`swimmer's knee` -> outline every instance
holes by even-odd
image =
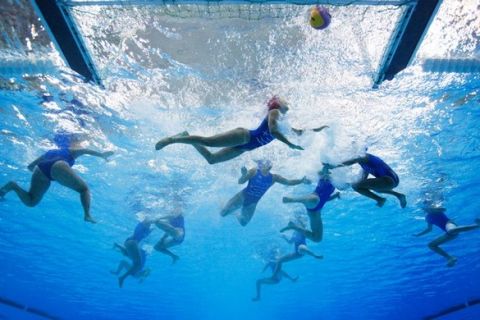
[[[81,183],[77,190],[80,194],[86,193],[90,191],[89,188],[86,183]]]
[[[239,222],[242,227],[244,227],[248,224],[249,220],[243,219],[239,219]]]
[[[432,243],[430,243],[427,245],[429,249],[433,250],[434,249],[438,247],[437,245],[431,242]]]

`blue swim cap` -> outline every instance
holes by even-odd
[[[273,166],[271,161],[267,159],[261,159],[263,160],[258,160],[256,161],[257,165],[258,168],[267,167],[271,169],[272,167]]]

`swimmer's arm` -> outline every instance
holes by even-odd
[[[265,264],[263,270],[262,268],[262,273],[266,271],[268,268],[270,264],[269,262]]]
[[[329,165],[332,169],[335,168],[341,167],[350,166],[357,163],[364,163],[368,161],[368,157],[366,156],[362,157],[352,159],[345,161],[338,165],[333,165],[327,164],[325,165]]]
[[[239,178],[238,183],[241,184],[242,184],[250,180],[256,173],[256,169],[251,169],[247,171],[245,171],[246,169],[246,167],[242,167],[242,176]]]
[[[70,149],[70,152],[73,158],[75,158],[75,159],[83,155],[89,155],[99,157],[104,159],[107,160],[108,158],[109,157],[115,153],[112,151],[100,152],[88,149]]]
[[[329,197],[328,201],[330,201],[338,198],[339,200],[340,198],[340,192],[336,192],[336,193]]]
[[[290,180],[283,177],[279,175],[275,174],[273,174],[273,178],[274,182],[277,182],[284,185],[291,186],[297,185],[302,183],[309,184],[312,182],[304,176],[302,179],[294,179]]]
[[[296,145],[290,142],[280,131],[278,125],[278,121],[280,114],[281,113],[277,110],[273,110],[269,112],[268,122],[271,135],[280,141],[288,145],[290,148],[300,150],[305,150],[300,146]]]
[[[290,238],[283,234],[281,236],[286,242],[290,244],[293,243],[293,237]]]
[[[35,167],[38,163],[42,161],[43,157],[44,156],[41,156],[35,160],[31,163],[29,164],[27,168],[31,171],[33,171]]]
[[[431,230],[432,232],[432,224],[428,224],[427,228],[421,232],[413,235],[417,237],[418,237],[426,234],[430,232]]]

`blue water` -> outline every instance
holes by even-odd
[[[371,89],[371,77],[388,36],[387,26],[398,17],[398,9],[333,8],[338,18],[324,34],[312,33],[302,18],[260,21],[228,20],[177,20],[142,11],[123,12],[125,21],[141,16],[145,19],[135,25],[110,25],[96,16],[85,15],[82,33],[103,38],[92,50],[107,85],[105,90],[83,83],[69,72],[48,49],[35,53],[55,62],[58,66],[41,76],[27,77],[20,73],[1,77],[0,100],[0,185],[12,179],[27,188],[31,177],[26,165],[53,146],[52,138],[57,131],[74,132],[83,138],[86,148],[116,151],[110,162],[87,156],[80,158],[74,168],[87,181],[92,193],[92,214],[99,224],[84,224],[78,194],[54,183],[40,204],[34,208],[24,207],[12,192],[0,204],[0,296],[63,319],[419,319],[450,307],[480,297],[480,231],[471,231],[443,247],[458,258],[457,266],[447,269],[444,259],[428,250],[427,243],[442,234],[438,229],[420,238],[411,236],[425,227],[420,206],[425,197],[433,197],[447,209],[447,214],[459,224],[468,224],[478,217],[480,146],[479,76],[474,74],[437,74],[421,72],[421,58],[437,54],[444,56],[473,56],[479,46],[471,28],[478,20],[474,5],[454,1],[442,7],[412,66],[376,91]],[[407,195],[408,207],[402,210],[393,197],[381,209],[346,186],[358,176],[358,169],[341,169],[334,174],[334,182],[341,190],[341,200],[328,203],[323,210],[324,238],[319,244],[309,243],[309,248],[325,257],[320,261],[307,256],[284,266],[286,272],[300,277],[297,283],[286,281],[264,288],[261,302],[252,303],[256,279],[270,275],[261,273],[266,255],[272,247],[288,253],[293,249],[281,239],[279,231],[294,215],[306,215],[301,206],[281,204],[282,195],[309,193],[314,186],[274,186],[261,201],[249,226],[241,227],[233,217],[220,218],[219,212],[224,203],[242,188],[237,183],[241,166],[253,166],[256,159],[267,157],[273,161],[273,171],[289,178],[314,177],[322,161],[339,162],[359,154],[364,147],[385,159],[400,176],[399,190]],[[272,92],[280,94],[290,101],[289,123],[295,127],[331,126],[325,132],[299,140],[306,151],[293,151],[277,142],[228,162],[210,166],[190,146],[174,145],[156,153],[153,146],[159,138],[188,129],[191,133],[213,134],[239,126],[253,129],[264,115],[262,105]],[[171,249],[181,257],[173,266],[169,258],[153,250],[146,262],[152,274],[141,284],[129,277],[121,290],[111,272],[121,257],[111,246],[129,236],[142,215],[154,216],[170,212],[175,207],[183,210],[186,220],[186,238],[182,245]],[[0,319],[41,319],[35,315],[1,305]],[[441,319],[480,319],[479,305]],[[150,250],[163,234],[156,229],[145,242]],[[44,91],[53,95],[53,101],[41,102]],[[82,107],[69,103],[74,97],[83,103]]]

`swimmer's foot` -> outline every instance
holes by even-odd
[[[280,232],[284,232],[290,230],[294,230],[296,226],[294,223],[290,221],[287,226],[281,229]]]
[[[175,138],[189,136],[189,133],[186,131],[184,131],[180,133],[170,137],[165,138],[161,140],[155,145],[155,149],[157,150],[161,150],[162,149],[168,145],[173,143],[175,142]]]
[[[383,207],[384,203],[385,205],[386,199],[387,198],[380,198],[377,202],[377,206],[379,207]]]
[[[452,257],[449,258],[447,264],[448,267],[452,267],[456,264],[457,260],[457,258],[452,256]]]
[[[474,221],[476,224],[480,226],[480,218],[476,218]]]
[[[179,260],[179,256],[175,255],[173,256],[172,257],[172,266],[174,264]]]
[[[255,302],[260,301],[260,297],[255,297],[251,299],[253,300],[251,301]]]
[[[315,255],[313,256],[317,259],[323,259],[323,256],[319,255]]]
[[[402,194],[398,196],[398,199],[400,203],[401,207],[401,208],[405,208],[407,204],[406,196]]]
[[[96,221],[89,215],[85,215],[84,217],[84,221],[87,222],[91,223],[96,224]]]
[[[3,199],[6,194],[12,190],[14,183],[15,182],[9,182],[6,184],[1,188],[0,189],[0,199]]]
[[[123,286],[124,278],[123,277],[119,277],[118,280],[119,287],[122,288]]]

